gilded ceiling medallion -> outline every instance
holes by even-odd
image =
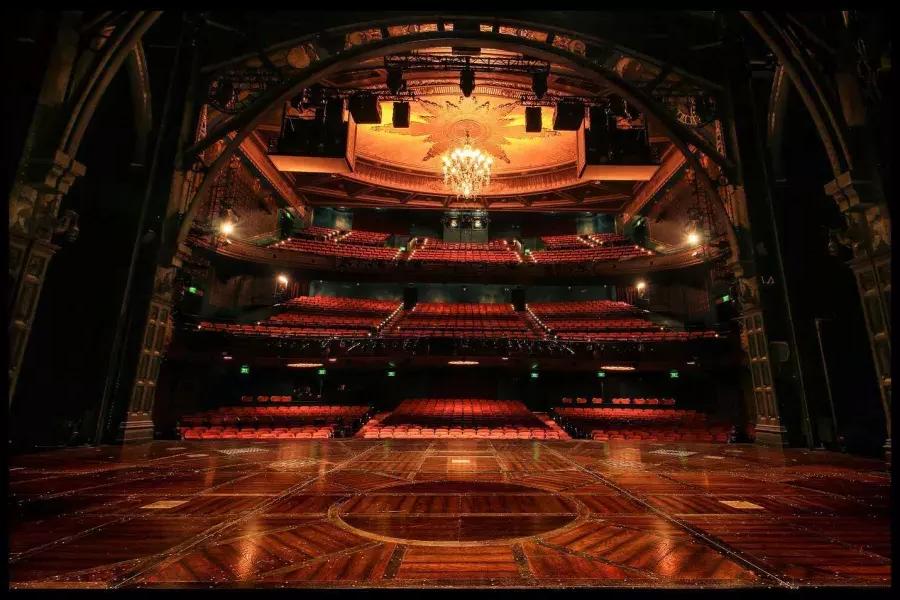
[[[413,104],[409,128],[395,128],[390,124],[390,103],[382,105],[384,125],[361,126],[357,141],[357,154],[384,163],[432,172],[441,172],[440,157],[465,143],[467,133],[473,146],[493,157],[498,171],[512,173],[575,163],[574,136],[566,132],[553,131],[548,122],[540,133],[526,133],[524,125],[524,108],[517,102],[511,102],[505,98],[485,97],[436,96],[427,98],[421,97]]]

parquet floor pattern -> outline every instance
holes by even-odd
[[[9,475],[9,575],[11,588],[267,587],[641,587],[645,588],[854,586],[890,586],[890,477],[883,462],[825,452],[716,444],[607,443],[586,441],[466,440],[354,440],[173,442],[158,441],[136,446],[68,449],[11,457]]]

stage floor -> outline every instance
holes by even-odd
[[[883,462],[818,451],[768,449],[751,445],[451,440],[402,440],[236,441],[199,442],[158,441],[137,446],[67,449],[10,458],[9,575],[12,588],[259,587],[703,587],[888,586],[890,582],[890,477]]]

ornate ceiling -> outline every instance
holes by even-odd
[[[423,71],[405,74],[406,84],[413,93],[409,128],[395,128],[392,124],[393,102],[381,102],[382,119],[379,125],[358,125],[355,147],[355,164],[352,172],[333,176],[312,173],[284,172],[300,194],[312,205],[373,206],[401,206],[409,208],[485,207],[495,210],[545,209],[619,212],[638,194],[642,181],[579,181],[576,166],[576,132],[552,130],[553,107],[543,106],[541,133],[525,132],[525,109],[521,102],[523,94],[530,93],[531,77],[520,73],[476,73],[476,87],[471,97],[462,97],[457,72]],[[475,147],[494,156],[494,172],[491,184],[475,202],[454,198],[442,183],[441,155],[463,143],[467,132]],[[385,89],[385,72],[383,59],[363,61],[348,69],[331,75],[322,83],[332,87]],[[603,96],[604,90],[580,78],[569,69],[553,64],[548,82],[550,94]],[[660,71],[628,58],[617,61],[614,70],[631,79],[652,79]],[[262,145],[270,147],[279,134],[282,109],[273,109],[256,133]],[[285,50],[285,60],[295,68],[302,68],[305,56],[300,45]],[[650,133],[658,156],[665,155],[671,143]],[[430,48],[422,52],[450,55],[451,48]],[[493,49],[485,55],[514,56],[510,53]]]

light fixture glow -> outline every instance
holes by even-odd
[[[601,368],[602,370],[613,371],[634,371],[636,367],[625,365],[602,365]]]
[[[285,366],[293,368],[314,368],[323,366],[322,363],[307,363],[299,362],[297,363],[290,363]]]
[[[287,285],[289,281],[288,277],[283,274],[278,274],[277,279],[278,283],[285,286]]]
[[[442,157],[444,182],[458,197],[471,198],[476,196],[490,184],[490,180],[493,162],[493,158],[472,146],[468,132],[466,132],[466,137],[463,147],[458,147]]]
[[[448,361],[448,365],[478,365],[480,361],[464,360],[450,360],[452,361]]]
[[[700,236],[697,232],[692,232],[687,235],[686,240],[689,245],[694,246],[698,245],[700,242]]]
[[[226,221],[221,224],[220,229],[221,233],[226,236],[231,235],[234,231],[234,224],[230,222]]]
[[[646,282],[642,280],[639,280],[636,284],[636,288],[639,292],[643,292],[646,288]]]

